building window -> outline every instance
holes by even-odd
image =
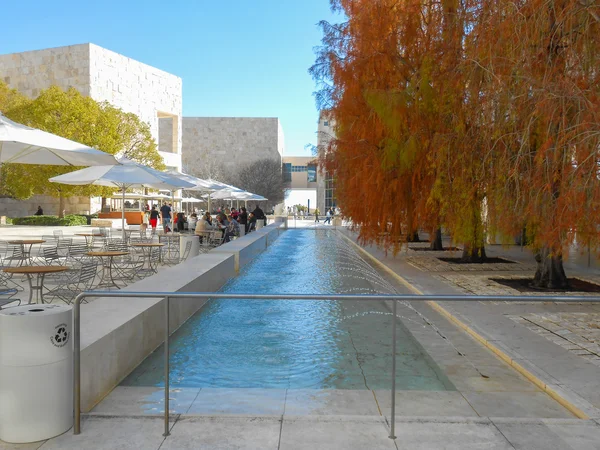
[[[329,126],[329,122],[328,121],[324,121],[323,124],[325,127]]]
[[[307,166],[295,166],[290,164],[291,166],[291,172],[306,172],[307,170]]]
[[[286,182],[291,182],[292,180],[292,174],[291,176],[292,168],[292,164],[290,163],[284,163],[283,166],[283,181]]]
[[[308,177],[308,181],[309,183],[313,182],[317,182],[317,169],[316,165],[312,164],[307,166]]]
[[[325,208],[328,209],[332,207],[335,208],[337,205],[335,197],[334,181],[330,174],[326,172],[325,177]]]

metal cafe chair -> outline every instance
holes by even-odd
[[[137,271],[136,276],[142,279],[152,275],[158,272],[158,266],[160,261],[160,257],[161,249],[158,247],[153,247],[149,249],[150,254],[148,266],[145,265]]]
[[[48,279],[45,284],[48,288],[44,295],[45,299],[58,299],[70,304],[80,292],[87,290],[91,290],[98,272],[98,261],[94,258],[87,257],[81,260],[79,266],[75,269],[48,277]]]
[[[144,257],[143,253],[138,252],[138,250],[119,239],[112,239],[108,242],[107,251],[116,251],[127,252],[130,254],[112,258],[112,276],[113,280],[119,280],[126,284],[134,280],[138,273],[144,266]]]
[[[12,305],[17,306],[21,304],[21,300],[13,297],[17,293],[17,289],[4,289],[0,287],[0,310],[15,302],[18,302],[18,305]]]

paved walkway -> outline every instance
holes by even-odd
[[[445,302],[437,307],[498,351],[507,356],[512,366],[523,368],[535,377],[547,391],[553,391],[591,418],[600,418],[600,369],[596,358],[600,355],[598,344],[598,318],[600,314],[600,303],[592,304],[483,302]],[[516,246],[509,247],[493,246],[487,249],[488,256],[503,257],[517,262],[513,264],[486,265],[485,270],[469,270],[468,266],[459,274],[455,269],[431,271],[430,260],[438,256],[448,256],[448,252],[430,252],[404,251],[394,257],[373,246],[366,246],[365,250],[392,272],[400,275],[419,292],[425,294],[449,294],[464,293],[482,295],[515,295],[519,292],[489,280],[502,274],[506,277],[523,277],[523,264],[534,270],[531,253]],[[572,260],[566,268],[569,277],[577,277],[593,281],[600,280],[598,270],[593,266],[588,268],[586,260]],[[356,239],[356,234],[344,231],[347,236]],[[525,276],[533,277],[533,271],[528,271]],[[509,270],[506,266],[517,266]],[[428,253],[422,257],[418,253]]]
[[[565,419],[540,419],[462,418],[403,418],[396,421],[396,440],[388,439],[386,417],[316,417],[282,418],[273,417],[176,417],[171,424],[171,435],[165,439],[162,435],[163,423],[159,417],[87,417],[82,424],[83,433],[78,436],[66,434],[45,443],[14,446],[0,445],[0,449],[83,450],[93,449],[104,450],[128,449],[145,450],[165,450],[169,449],[188,450],[212,449],[301,450],[332,449],[349,450],[353,449],[372,450],[384,449],[427,450],[513,450],[517,449],[564,450],[595,450],[600,448],[600,426],[597,422]]]
[[[0,449],[309,449],[465,449],[504,449],[577,450],[600,449],[600,421],[598,395],[600,367],[563,345],[558,345],[530,325],[544,324],[550,334],[576,339],[561,331],[564,323],[572,321],[587,333],[590,315],[600,311],[597,306],[564,304],[454,303],[437,306],[416,302],[399,307],[402,321],[426,352],[439,366],[455,390],[435,392],[405,391],[397,393],[396,441],[389,438],[390,391],[314,391],[310,392],[261,390],[175,390],[171,393],[173,412],[170,437],[162,437],[162,389],[118,387],[83,420],[81,435],[65,434],[46,442],[16,446],[0,443]],[[415,252],[403,253],[394,258],[373,247],[366,247],[367,251],[387,267],[387,278],[394,279],[391,272],[401,275],[415,289],[425,294],[477,292],[477,278],[501,272],[494,267],[468,273],[452,270],[429,271]],[[578,419],[549,396],[548,391],[565,400],[568,406],[588,416],[585,420]],[[533,383],[516,370],[516,366],[533,375],[541,383]],[[527,270],[502,269],[506,276],[522,276]],[[503,360],[490,351],[492,347],[509,357]],[[501,256],[510,255],[492,247],[489,254]],[[584,332],[573,326],[567,329],[574,335]],[[448,275],[463,276],[462,285]],[[470,334],[448,320],[459,322]],[[552,330],[547,318],[559,328]],[[314,223],[301,223],[305,227],[314,227]],[[408,287],[400,287],[401,292],[408,292]],[[595,277],[590,269],[585,275]]]

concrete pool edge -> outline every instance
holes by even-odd
[[[564,386],[556,385],[552,378],[532,362],[517,355],[510,349],[502,345],[502,343],[492,339],[486,332],[473,325],[469,325],[462,320],[449,309],[434,301],[426,301],[429,306],[472,337],[540,389],[578,418],[586,420],[592,418],[600,417],[598,409],[574,392],[570,391]],[[423,292],[408,281],[340,231],[336,230],[340,236],[350,243],[365,257],[415,294],[426,296]]]
[[[164,331],[163,322],[163,300],[144,298],[112,298],[104,297],[82,306],[81,341],[81,406],[83,412],[89,411],[98,403],[151,353],[162,344]],[[194,292],[215,292],[237,274],[233,252],[209,252],[187,260],[179,265],[162,269],[157,274],[127,286],[123,291]],[[277,239],[282,223],[274,223],[238,240],[238,252],[243,252],[246,243],[249,247],[259,241],[265,246],[257,252],[256,247],[242,257],[248,262],[266,249],[267,243]],[[170,308],[170,332],[175,331],[206,303],[206,299],[180,299],[171,299]]]

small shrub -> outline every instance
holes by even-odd
[[[86,216],[76,215],[67,215],[63,218],[58,218],[57,216],[46,215],[42,216],[29,216],[17,218],[13,218],[12,221],[13,225],[21,225],[44,226],[74,226],[85,225],[87,224],[87,220]]]

